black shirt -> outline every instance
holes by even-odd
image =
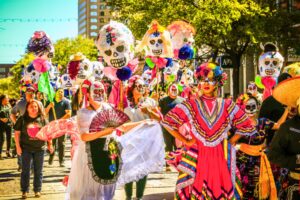
[[[58,102],[57,103],[54,99],[54,110],[55,108],[56,118],[58,119],[62,118],[66,113],[66,110],[71,110],[71,106],[70,101],[65,98],[63,98],[62,101]],[[53,114],[53,109],[51,108],[49,112],[49,120],[50,122],[54,120],[55,120]],[[47,102],[47,106],[48,106],[50,102]]]
[[[39,127],[39,129],[46,125],[47,122],[40,117],[34,118],[33,118],[21,116],[17,119],[14,129],[16,131],[20,131],[20,144],[21,148],[26,150],[28,151],[32,151],[32,152],[45,150],[46,142],[44,141],[38,140],[33,134],[29,135],[28,130],[28,128],[32,127],[33,125],[37,127]]]
[[[266,118],[276,123],[281,117],[283,115],[285,110],[284,105],[283,105],[279,102],[272,96],[269,96],[268,98],[264,100],[260,109],[259,117],[257,118]],[[267,139],[267,143],[268,145],[271,141],[274,135],[275,131],[270,129],[268,129],[269,130],[266,130]]]
[[[300,164],[296,164],[296,155],[300,153],[300,116],[296,116],[281,125],[278,131],[275,135],[271,143],[270,150],[268,156],[270,161],[280,166],[280,167],[287,168],[290,170],[300,172]],[[298,168],[297,170],[295,169]]]
[[[11,124],[10,115],[11,111],[11,107],[9,106],[1,106],[0,109],[0,118],[7,118],[8,120],[9,121],[5,123],[0,120],[0,125],[1,127],[6,126],[10,126]]]
[[[159,107],[161,108],[161,112],[164,116],[172,109],[178,104],[182,103],[185,99],[179,96],[178,96],[174,99],[168,96],[163,98],[159,101]]]

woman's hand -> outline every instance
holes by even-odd
[[[3,123],[7,123],[8,122],[8,118],[1,118],[1,120]]]
[[[193,138],[189,140],[184,141],[186,142],[184,143],[188,146],[192,146],[196,141],[196,140],[197,139]]]
[[[20,156],[22,155],[22,150],[20,146],[16,146],[17,155]]]
[[[51,155],[52,153],[53,155],[54,149],[52,144],[48,144],[48,147],[47,148]]]

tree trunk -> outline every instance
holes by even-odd
[[[240,89],[239,84],[240,80],[239,82],[240,73],[241,59],[241,55],[237,54],[232,54],[230,55],[233,65],[233,97],[236,98],[237,98],[240,92],[239,89]]]

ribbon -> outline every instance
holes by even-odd
[[[262,77],[261,81],[262,83],[265,87],[264,91],[263,92],[263,100],[264,100],[268,97],[272,95],[272,88],[276,85],[276,81],[273,77],[269,76],[265,76],[267,77]]]
[[[243,143],[242,143],[239,150],[251,156],[259,156],[261,157],[260,166],[259,187],[259,199],[265,199],[269,197],[270,200],[277,200],[277,194],[276,187],[273,176],[271,167],[268,159],[266,155],[263,150],[265,146],[264,144],[262,145],[250,145]]]

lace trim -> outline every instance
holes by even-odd
[[[92,174],[93,179],[97,182],[101,184],[106,185],[113,184],[117,182],[118,178],[120,175],[123,163],[121,157],[122,147],[120,143],[116,141],[120,154],[119,157],[119,166],[117,174],[114,178],[109,180],[99,178],[95,172],[92,162],[92,158],[90,146],[90,143],[86,143],[86,151],[88,158],[88,166]]]

